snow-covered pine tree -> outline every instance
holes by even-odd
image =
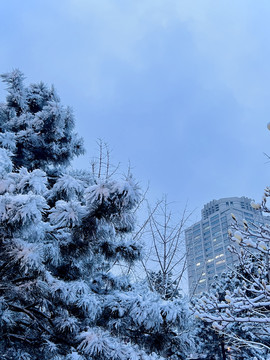
[[[0,105],[0,278],[0,352],[3,359],[13,360],[92,360],[148,360],[161,359],[160,353],[173,360],[167,350],[180,345],[171,340],[180,338],[173,333],[180,329],[186,316],[183,306],[177,306],[176,300],[164,301],[159,294],[150,292],[147,287],[131,284],[127,276],[117,276],[111,271],[114,264],[123,261],[131,265],[140,257],[140,246],[133,238],[134,212],[140,196],[140,190],[130,175],[120,182],[109,175],[107,166],[102,177],[102,157],[97,172],[77,171],[67,168],[73,157],[83,152],[82,141],[73,131],[74,122],[71,110],[63,107],[54,89],[50,89],[42,83],[24,87],[24,75],[17,70],[2,76],[8,87],[7,102]],[[176,359],[186,359],[186,354],[179,354]]]
[[[22,73],[17,70],[3,76],[9,93],[6,103],[0,105],[0,233],[0,351],[2,359],[15,360],[89,360],[93,359],[108,360],[140,359],[145,360],[162,359],[156,354],[146,353],[135,336],[126,336],[120,331],[131,324],[135,332],[139,327],[148,330],[150,338],[153,326],[160,329],[164,323],[175,323],[180,318],[171,304],[158,304],[146,295],[142,296],[131,285],[127,277],[116,276],[111,271],[113,264],[123,260],[130,265],[140,257],[140,247],[131,236],[134,225],[134,209],[140,197],[139,188],[130,176],[121,181],[87,172],[69,171],[66,167],[72,158],[82,152],[82,141],[73,133],[74,122],[71,110],[62,107],[54,89],[49,89],[43,84],[24,86]]]
[[[141,345],[148,353],[153,351],[167,359],[174,360],[185,360],[191,352],[192,346],[192,340],[190,337],[190,330],[191,320],[187,302],[181,296],[170,300],[165,300],[156,292],[149,291],[148,284],[140,283],[142,284],[133,284],[130,292],[123,293],[123,292],[114,293],[111,302],[107,302],[107,313],[104,311],[105,322],[110,329],[112,333],[119,336],[126,341],[131,341]]]
[[[245,360],[253,358],[264,360],[270,356],[270,332],[269,328],[270,320],[270,280],[269,276],[270,272],[269,261],[270,226],[258,223],[249,223],[245,220],[239,224],[234,215],[232,215],[234,222],[232,226],[232,232],[228,231],[231,237],[232,243],[230,250],[238,255],[238,264],[233,271],[226,273],[215,285],[209,294],[205,294],[197,301],[196,306],[197,316],[214,328],[217,333],[223,338],[230,347],[231,358]],[[261,204],[252,204],[254,208],[261,209],[265,212],[270,212],[266,204],[270,193],[270,189],[266,189],[264,198]]]
[[[226,351],[224,345],[224,341],[220,335],[212,328],[210,324],[198,318],[194,320],[193,332],[192,332],[195,342],[195,349],[194,354],[195,352],[197,358],[201,359],[214,360],[222,360],[227,359]]]
[[[14,168],[25,167],[29,170],[38,169],[47,170],[51,166],[68,165],[74,156],[80,155],[83,151],[82,139],[77,136],[73,131],[74,127],[74,119],[72,111],[69,107],[63,107],[57,94],[53,87],[49,88],[43,83],[35,84],[25,87],[23,81],[25,76],[18,70],[14,70],[13,72],[1,75],[3,81],[7,86],[8,95],[5,104],[1,104],[0,113],[0,126],[2,147],[8,147],[12,152],[12,160]]]

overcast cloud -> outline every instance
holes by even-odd
[[[270,4],[267,0],[258,2],[243,0],[234,1],[156,0],[127,1],[121,0],[88,0],[28,1],[11,0],[0,4],[2,19],[0,25],[0,71],[5,72],[18,67],[26,74],[28,82],[41,81],[54,84],[63,102],[73,107],[77,120],[77,131],[84,136],[87,154],[76,162],[77,167],[87,167],[96,150],[96,140],[100,138],[107,142],[113,150],[113,159],[126,165],[130,159],[136,177],[144,187],[150,181],[150,198],[152,202],[167,192],[170,201],[178,201],[180,210],[188,200],[190,209],[198,208],[198,212],[207,201],[228,196],[247,196],[260,201],[264,186],[269,185],[269,166],[263,152],[270,153],[270,134],[266,127],[270,117],[269,85],[270,75],[269,62]],[[3,100],[4,93],[1,85],[0,94]]]

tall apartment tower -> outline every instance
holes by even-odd
[[[229,250],[227,249],[230,243],[228,231],[232,222],[231,212],[238,219],[262,224],[269,223],[260,211],[253,209],[250,204],[252,199],[245,197],[231,197],[212,201],[206,204],[202,210],[202,220],[187,228],[185,232],[185,238],[187,257],[187,264],[189,288],[190,296],[199,294],[204,291],[208,291],[210,286],[214,279],[214,275],[219,275],[227,269],[232,267],[237,258],[231,254]]]

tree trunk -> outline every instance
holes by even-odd
[[[221,345],[222,359],[222,360],[226,360],[226,354],[225,349],[224,342],[222,339]]]

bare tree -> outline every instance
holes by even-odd
[[[107,143],[100,139],[99,138],[97,142],[98,148],[98,156],[93,158],[91,162],[91,168],[93,176],[98,179],[108,180],[109,179],[117,172],[120,166],[120,163],[117,164],[117,166],[112,165],[111,160],[111,151]]]
[[[184,273],[186,269],[186,258],[184,242],[184,228],[191,214],[187,212],[187,207],[185,207],[181,215],[177,218],[171,210],[172,204],[167,201],[166,195],[162,200],[157,202],[156,206],[152,208],[148,204],[148,217],[140,234],[148,245],[145,258],[140,262],[146,274],[151,289],[159,292],[166,299],[173,297],[177,294]]]

